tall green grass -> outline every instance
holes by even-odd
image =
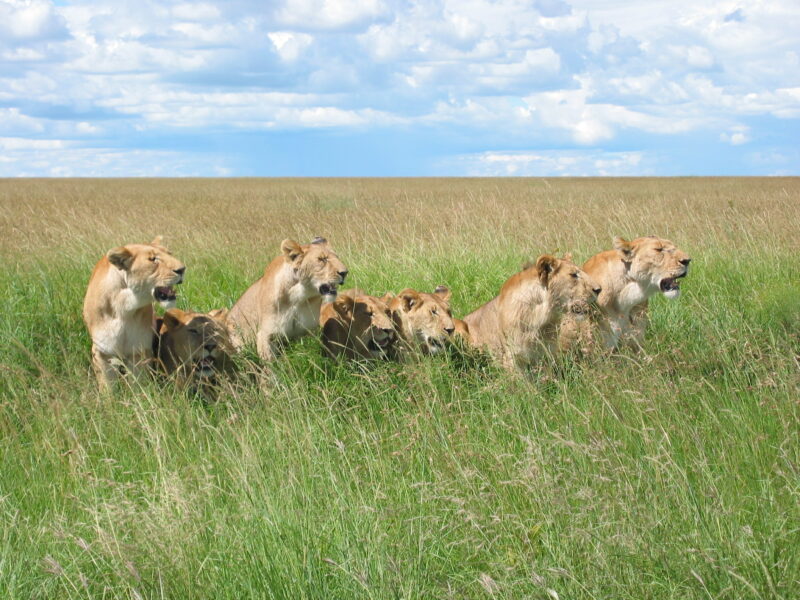
[[[3,206],[0,333],[5,341],[0,376],[0,592],[2,598],[627,598],[791,599],[800,596],[800,328],[797,180],[645,180],[400,180],[56,181],[0,182]],[[352,272],[352,284],[373,292],[450,285],[457,316],[488,300],[520,263],[542,251],[575,250],[577,262],[608,246],[612,235],[661,234],[691,253],[694,261],[679,301],[654,300],[645,351],[579,361],[568,358],[532,378],[510,377],[484,356],[454,353],[407,364],[360,365],[325,361],[318,341],[308,337],[267,369],[243,360],[243,375],[229,384],[218,403],[208,405],[155,381],[118,389],[112,398],[98,393],[89,371],[89,342],[79,314],[90,267],[107,247],[160,234],[189,266],[179,305],[201,311],[232,304],[274,254],[282,238],[326,234]],[[160,217],[161,227],[145,215],[124,220],[124,208],[137,199]]]

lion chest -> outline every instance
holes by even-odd
[[[627,317],[633,307],[646,301],[648,297],[646,291],[642,285],[637,282],[628,282],[619,292],[617,300],[617,309]]]
[[[319,324],[319,306],[304,300],[300,304],[292,306],[277,317],[275,324],[275,333],[292,340],[303,336],[316,329]]]
[[[148,354],[152,351],[153,332],[151,327],[129,322],[125,319],[113,318],[106,321],[92,332],[92,341],[99,350],[105,354],[123,357]]]

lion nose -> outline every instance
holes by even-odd
[[[341,281],[343,284],[346,276],[347,276],[348,272],[349,271],[345,270],[343,271],[337,272],[341,279]]]
[[[445,331],[447,334],[449,336],[453,334],[455,330],[454,328],[445,328]]]
[[[210,343],[206,343],[204,346],[205,349],[210,352],[211,351],[212,351],[216,348],[217,344],[212,342]]]
[[[687,257],[688,258],[681,259],[679,262],[683,265],[687,267],[691,260],[692,259]]]
[[[596,295],[599,295],[601,293],[602,289],[603,288],[597,287],[599,288],[594,288],[593,291]]]
[[[186,269],[185,265],[184,267],[183,265],[182,267],[178,269],[174,269],[174,272],[179,275],[182,276],[183,276]]]

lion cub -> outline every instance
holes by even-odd
[[[232,340],[237,351],[246,343],[255,340],[259,356],[264,360],[272,360],[279,354],[285,342],[297,339],[314,331],[319,327],[320,309],[323,299],[330,302],[336,298],[338,286],[343,284],[348,270],[324,238],[316,238],[310,244],[302,245],[288,238],[281,243],[281,255],[270,262],[261,278],[251,285],[229,312],[229,321],[233,327]]]
[[[620,341],[637,349],[641,349],[648,320],[647,311],[649,298],[660,293],[672,300],[680,295],[680,279],[686,276],[691,258],[668,240],[656,237],[642,237],[629,241],[617,236],[612,249],[597,254],[584,263],[583,270],[599,283],[603,290],[598,299],[599,315],[594,324],[588,322],[564,328],[560,342],[561,347],[573,346],[576,341],[591,342],[593,327],[598,329],[605,349],[615,349]]]
[[[456,327],[452,317],[449,301],[451,293],[446,286],[438,286],[432,294],[409,289],[402,290],[395,298],[387,296],[389,307],[397,329],[400,335],[400,340],[396,354],[398,358],[410,352],[419,351],[423,354],[434,355],[442,351],[450,340]]]
[[[183,281],[185,266],[164,247],[159,236],[149,244],[131,244],[111,249],[96,264],[90,278],[83,305],[83,318],[92,341],[92,365],[100,387],[106,389],[122,374],[129,373],[137,377],[152,359],[154,300],[166,307],[174,306],[176,295],[174,287]]]
[[[227,311],[223,309],[212,310],[208,313],[186,312],[179,309],[169,309],[162,318],[156,320],[156,338],[154,342],[154,353],[162,370],[169,375],[174,374],[179,385],[187,387],[208,395],[217,383],[219,375],[233,373],[233,364],[231,359],[232,347],[230,341],[227,320]]]
[[[565,312],[582,318],[589,309],[589,304],[596,299],[601,290],[597,283],[586,273],[573,264],[569,255],[561,259],[548,255],[541,255],[536,262],[509,278],[502,286],[499,295],[464,318],[472,343],[479,347],[487,347],[491,354],[500,359],[504,367],[510,370],[520,370],[534,365],[546,356],[552,355],[557,337],[557,326]]]
[[[396,336],[389,308],[383,299],[367,295],[358,290],[347,290],[339,295],[335,300],[322,306],[320,317],[320,324],[322,328],[322,342],[325,354],[332,358],[344,357],[348,359],[371,358],[387,358],[392,351]]]

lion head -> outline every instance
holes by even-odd
[[[310,244],[301,245],[291,239],[283,240],[281,247],[285,260],[292,265],[295,274],[305,287],[310,288],[323,297],[323,300],[329,302],[335,299],[339,285],[343,284],[348,271],[346,267],[324,238],[317,237]]]
[[[677,298],[680,294],[679,279],[686,276],[691,259],[687,254],[676,247],[671,241],[656,237],[643,237],[630,241],[617,237],[614,241],[614,247],[627,267],[628,276],[640,283],[651,293],[661,292],[666,297],[672,299]]]
[[[390,300],[390,307],[397,320],[406,342],[418,345],[424,354],[436,354],[441,351],[454,332],[455,327],[449,303],[451,292],[446,286],[438,286],[432,294],[419,292],[412,289],[406,289]]]
[[[334,302],[329,305],[335,314],[331,314],[330,310],[324,309],[322,315],[323,341],[331,354],[335,356],[343,352],[352,356],[385,358],[396,338],[394,326],[387,304],[381,299],[364,294],[357,290],[348,290],[338,296]]]
[[[170,253],[161,243],[160,235],[148,245],[142,244],[132,244],[111,249],[106,255],[111,265],[117,268],[123,275],[126,285],[141,299],[147,298],[154,299],[167,309],[175,306],[176,292],[173,286],[182,283],[186,268],[184,264]]]
[[[550,255],[541,255],[533,266],[528,268],[531,272],[531,276],[537,277],[542,286],[547,290],[547,295],[550,301],[559,311],[567,313],[579,320],[586,316],[590,308],[590,303],[594,303],[602,290],[598,284],[585,272],[573,263],[571,254],[567,254],[560,259]]]
[[[214,310],[208,313],[186,312],[179,309],[169,309],[158,324],[157,355],[168,374],[177,372],[182,379],[202,382],[214,379],[219,373],[230,368],[230,357],[232,353],[227,322],[227,311],[223,309]]]

